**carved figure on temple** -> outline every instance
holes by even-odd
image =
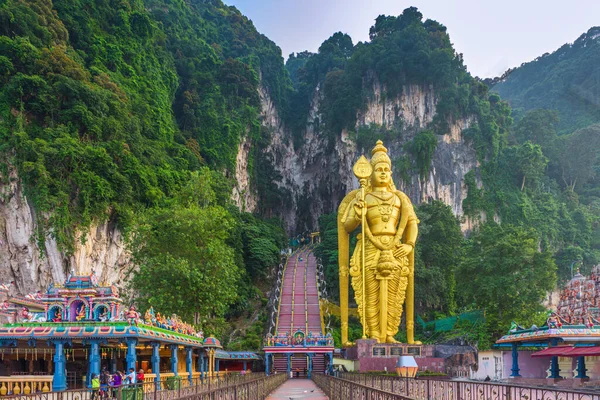
[[[91,270],[90,279],[91,283],[95,286],[98,286],[99,282],[98,276],[96,274],[94,269]]]
[[[38,314],[30,312],[28,308],[26,307],[22,307],[21,312],[21,316],[24,322],[45,322],[47,318],[43,317],[42,317]]]
[[[86,317],[86,309],[85,305],[82,304],[78,310],[76,316],[76,321],[81,321],[85,319]]]
[[[103,310],[98,316],[99,321],[104,322],[108,321],[109,317],[108,316],[108,312],[106,308],[103,308]]]
[[[204,334],[202,329],[201,328],[198,332],[197,330],[196,336],[201,339],[204,339]]]
[[[153,322],[155,319],[153,307],[149,307],[151,308],[147,309],[144,315],[144,323],[148,325],[154,325],[154,322]]]
[[[0,292],[8,292],[11,286],[15,284],[15,282],[13,281],[10,282],[4,285],[4,283],[0,284]]]
[[[139,312],[137,312],[135,305],[131,305],[127,311],[125,316],[130,325],[134,325],[137,326],[140,316]]]
[[[556,313],[552,313],[550,317],[547,320],[547,324],[550,329],[558,329],[562,328],[562,324],[563,325],[560,319]]]
[[[5,299],[1,305],[0,304],[0,309],[3,310],[7,310],[10,306],[9,302],[6,300]]]
[[[342,334],[342,343],[347,345],[348,337],[347,315],[348,311],[347,301],[348,293],[347,282],[349,273],[365,336],[384,343],[396,343],[394,337],[398,331],[405,301],[406,299],[406,322],[408,343],[414,344],[414,251],[418,230],[418,220],[408,196],[396,188],[392,179],[392,165],[386,149],[381,141],[377,141],[370,162],[363,157],[355,164],[354,173],[359,179],[361,189],[350,192],[341,203],[338,210],[338,229]],[[364,233],[358,234],[358,241],[350,262],[348,264],[349,234],[360,226]]]
[[[39,291],[25,295],[25,298],[29,300],[33,300],[36,301],[42,299],[42,295],[41,291],[37,290]]]
[[[60,310],[56,310],[52,319],[52,322],[61,322],[63,321],[62,316],[62,314]]]

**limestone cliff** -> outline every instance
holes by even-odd
[[[314,93],[301,148],[294,148],[290,135],[272,103],[266,90],[261,88],[262,124],[273,132],[272,142],[267,151],[274,155],[275,166],[283,177],[282,185],[295,194],[293,201],[283,212],[284,219],[290,233],[315,228],[319,214],[332,212],[349,190],[356,188],[358,184],[351,172],[352,165],[360,155],[351,133],[344,131],[331,143],[317,130],[319,111],[320,91],[318,86]],[[440,200],[452,207],[453,212],[459,217],[463,215],[462,202],[466,196],[464,181],[465,174],[479,166],[473,147],[463,139],[462,131],[471,125],[473,117],[466,117],[455,121],[449,121],[449,131],[444,135],[438,135],[438,143],[427,179],[422,179],[415,173],[411,175],[409,182],[402,182],[397,172],[395,180],[398,187],[409,195],[415,204],[432,199]],[[403,146],[432,121],[436,113],[437,96],[432,86],[407,85],[400,96],[389,99],[382,95],[383,89],[376,80],[366,107],[357,114],[357,126],[373,124],[389,128],[400,125],[403,129],[393,140],[385,143],[392,158],[400,157],[404,154]],[[473,224],[466,219],[463,223],[463,230],[469,230]],[[373,146],[378,138],[372,137]]]
[[[119,283],[129,260],[121,233],[117,227],[109,223],[96,224],[80,234],[72,255],[66,255],[58,246],[50,233],[41,249],[36,240],[36,212],[27,201],[15,170],[11,169],[0,187],[0,280],[4,282],[15,281],[14,293],[24,294],[45,288],[50,282],[63,280],[72,268],[80,273],[87,273],[94,269],[104,282]],[[295,148],[278,109],[271,100],[268,92],[262,85],[259,90],[262,109],[261,123],[273,136],[265,151],[270,153],[275,167],[282,176],[281,185],[292,193],[292,199],[280,212],[290,233],[316,228],[318,215],[334,211],[343,197],[350,190],[358,186],[350,170],[360,153],[350,132],[342,131],[331,144],[318,129],[319,105],[321,98],[319,88],[315,90],[301,148]],[[411,175],[409,183],[395,177],[399,188],[407,193],[416,204],[431,199],[439,199],[450,205],[456,215],[462,216],[462,202],[466,195],[464,175],[478,166],[476,155],[472,147],[463,140],[462,133],[471,123],[471,117],[450,122],[447,134],[438,136],[438,143],[427,179],[422,179],[416,174]],[[390,99],[384,98],[380,84],[374,83],[372,95],[365,108],[357,115],[357,127],[374,123],[386,127],[392,127],[401,121],[402,131],[394,140],[385,143],[392,158],[402,156],[404,144],[413,138],[415,133],[427,126],[435,117],[437,99],[434,87],[413,85],[406,86],[400,96]],[[253,186],[249,170],[250,154],[253,144],[245,137],[239,142],[236,169],[230,175],[236,183],[231,197],[241,210],[252,212],[256,210],[260,195]],[[462,229],[470,229],[471,225],[467,220]],[[379,138],[373,137],[373,144]]]
[[[36,221],[36,212],[24,196],[22,185],[13,167],[8,172],[8,176],[0,176],[0,202],[0,281],[4,283],[14,281],[10,294],[18,294],[22,295],[44,289],[52,282],[63,282],[71,269],[83,274],[91,273],[92,268],[102,281],[120,284],[123,271],[129,260],[129,255],[125,252],[121,232],[111,223],[96,224],[80,234],[80,240],[76,242],[73,254],[68,256],[60,249],[51,234],[46,236],[41,249],[36,239],[38,227]]]

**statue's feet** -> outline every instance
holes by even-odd
[[[393,336],[389,335],[386,338],[386,343],[400,343],[399,341],[395,340],[395,338]]]
[[[408,341],[408,344],[415,345],[420,345],[423,343],[420,341],[416,341],[412,340],[414,341]]]

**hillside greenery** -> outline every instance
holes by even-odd
[[[529,62],[508,71],[501,77],[486,81],[492,88],[511,104],[515,118],[520,119],[530,110],[538,109],[557,110],[560,121],[557,128],[559,134],[571,133],[576,130],[600,122],[600,27],[592,27],[573,42],[565,44],[552,53],[546,53]]]
[[[578,61],[562,67],[560,82],[540,73],[513,72],[506,81],[495,86],[496,91],[523,76],[520,85],[534,88],[527,96],[515,96],[516,114],[498,94],[468,74],[460,54],[455,53],[445,27],[411,7],[398,16],[379,16],[370,31],[370,42],[358,43],[339,31],[323,42],[317,53],[304,52],[292,55],[284,66],[281,50],[236,9],[216,0],[95,0],[0,0],[0,180],[9,184],[9,171],[16,166],[26,197],[35,210],[39,229],[36,239],[41,249],[49,235],[67,255],[72,254],[79,233],[98,223],[115,224],[126,235],[136,269],[131,269],[130,289],[142,307],[151,305],[164,313],[175,312],[205,328],[205,332],[226,337],[225,344],[235,349],[257,349],[266,318],[265,309],[270,274],[287,240],[281,222],[275,218],[294,196],[300,200],[298,214],[308,219],[308,189],[292,194],[276,185],[281,179],[268,152],[273,133],[261,125],[260,96],[266,93],[280,111],[296,147],[302,144],[311,108],[319,106],[313,129],[333,145],[344,129],[362,150],[381,137],[401,141],[404,154],[393,160],[397,178],[408,182],[412,174],[427,178],[438,141],[457,119],[471,118],[464,137],[476,151],[481,167],[465,177],[468,195],[462,207],[475,228],[464,238],[459,221],[448,207],[437,201],[419,205],[420,237],[416,255],[416,283],[428,291],[417,290],[417,310],[425,320],[483,308],[488,316],[483,337],[494,338],[515,318],[522,324],[539,323],[542,314],[536,306],[558,279],[569,279],[569,267],[575,260],[585,270],[600,260],[598,221],[600,210],[597,170],[600,128],[597,123],[596,76],[582,73],[596,68],[583,55],[597,48],[596,31],[558,53],[537,59],[553,72],[565,57]],[[380,85],[383,98],[399,97],[409,84],[435,88],[438,113],[428,126],[407,136],[401,120],[394,127],[372,125],[357,127],[357,117]],[[248,166],[253,191],[260,197],[256,216],[239,210],[230,202],[240,140],[250,142]],[[321,217],[322,244],[317,251],[324,261],[330,294],[338,294],[336,216],[330,213]],[[542,100],[561,89],[577,100],[545,104]],[[529,110],[517,104],[522,103],[559,110]],[[241,329],[234,323],[241,320],[253,321]]]
[[[269,132],[260,129],[258,91],[261,84],[278,106],[283,108],[292,85],[278,47],[255,29],[251,22],[234,8],[216,1],[126,1],[0,0],[0,149],[2,153],[2,181],[7,183],[9,169],[16,165],[27,198],[35,208],[40,229],[37,240],[42,250],[46,235],[51,235],[67,255],[71,254],[78,232],[98,223],[111,222],[134,239],[131,244],[138,269],[132,282],[141,305],[152,305],[164,312],[177,312],[210,328],[214,334],[224,334],[229,328],[223,319],[254,312],[263,301],[261,281],[279,261],[279,250],[285,241],[281,223],[263,220],[238,211],[229,202],[238,144],[243,136],[259,144],[268,139]],[[271,170],[271,160],[254,150],[249,161],[250,176]],[[264,179],[253,179],[259,194],[262,185],[272,188],[278,176],[263,174]],[[272,189],[268,194],[273,205],[280,193]]]
[[[468,75],[461,55],[455,52],[445,26],[431,19],[424,20],[422,15],[415,7],[409,7],[399,17],[379,15],[370,31],[370,41],[355,44],[348,35],[338,32],[322,43],[317,53],[307,53],[291,54],[287,62],[287,68],[296,88],[289,103],[292,112],[287,114],[295,143],[301,143],[310,109],[318,105],[319,113],[314,128],[332,141],[345,129],[353,133],[359,148],[364,150],[378,139],[381,132],[389,139],[397,139],[403,131],[402,126],[398,127],[366,131],[356,127],[358,115],[373,95],[375,86],[381,86],[383,99],[398,97],[411,84],[427,87],[433,86],[438,97],[436,116],[428,128],[430,132],[440,135],[449,133],[449,124],[467,115],[475,116],[475,120],[469,133],[469,138],[474,144],[481,159],[495,155],[499,149],[501,137],[506,134],[511,122],[509,107],[495,95],[489,96],[487,86]],[[423,136],[424,141],[416,146],[416,170],[422,174],[430,167],[423,162],[430,162],[427,157],[419,160],[419,145],[426,145],[431,137]],[[314,94],[318,87],[321,93],[321,99],[315,99]]]

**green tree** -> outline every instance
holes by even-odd
[[[517,143],[524,143],[530,141],[541,146],[545,149],[552,145],[557,136],[557,129],[559,122],[558,113],[554,110],[539,109],[530,111],[521,119],[517,121],[512,130],[512,136]]]
[[[433,157],[438,141],[436,136],[431,130],[424,130],[417,134],[409,146],[410,151],[414,157],[420,177],[424,180],[427,178],[430,170]]]
[[[589,181],[595,174],[595,167],[600,154],[600,124],[596,124],[579,130],[570,135],[559,138],[556,147],[559,154],[558,161],[561,179],[565,186],[574,191],[577,184],[583,185]]]
[[[420,222],[419,227],[419,237],[416,248],[416,264],[415,268],[416,286],[428,290],[417,290],[416,295],[417,310],[422,315],[436,311],[453,315],[457,311],[456,294],[456,280],[455,276],[456,270],[462,258],[464,239],[459,222],[448,205],[436,200],[432,202],[419,205],[416,210]]]
[[[465,247],[465,255],[457,271],[457,291],[460,295],[463,304],[470,304],[474,307],[485,311],[489,326],[496,335],[500,335],[513,319],[524,325],[540,322],[539,314],[543,309],[541,303],[548,291],[554,288],[556,281],[556,266],[550,252],[546,250],[539,251],[540,243],[539,235],[533,229],[506,224],[500,225],[488,221],[472,234]]]
[[[526,183],[526,179],[529,178],[529,181],[533,184],[541,178],[544,174],[546,166],[548,162],[548,158],[545,157],[540,146],[538,145],[534,145],[531,141],[527,141],[516,149],[516,166],[519,170],[522,176],[521,187],[522,192]]]
[[[192,180],[185,191],[183,201],[166,208],[148,210],[138,220],[129,247],[136,267],[131,272],[131,286],[136,294],[136,301],[143,307],[153,306],[164,313],[178,313],[185,319],[200,322],[224,316],[228,308],[237,298],[236,286],[240,277],[240,270],[236,264],[234,249],[227,243],[234,227],[234,220],[226,209],[215,202],[217,198],[211,183],[211,173],[206,169]]]

